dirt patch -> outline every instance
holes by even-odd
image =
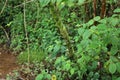
[[[5,47],[1,46],[0,47],[0,79],[3,78],[5,78],[6,75],[10,73],[14,70],[17,70],[18,69],[18,65],[16,63],[16,57],[12,54],[10,54],[12,53],[7,50],[3,48]]]

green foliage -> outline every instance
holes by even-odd
[[[18,71],[12,71],[12,74],[7,74],[6,79],[7,80],[17,79],[15,80],[19,79],[17,78],[20,77],[20,73],[19,75]]]
[[[114,63],[110,63],[109,66],[109,70],[111,74],[115,73],[116,71],[116,64]]]
[[[43,80],[48,79],[46,80],[51,80],[51,75],[44,71],[44,70],[40,73],[42,74],[40,74],[34,79],[37,80]]]
[[[118,8],[114,10],[114,13],[120,13],[120,9]]]
[[[30,50],[30,63],[37,62],[42,62],[45,58],[47,54],[42,50]],[[28,59],[28,52],[26,51],[22,52],[18,55],[18,62],[24,64],[22,63],[27,63]]]
[[[80,27],[82,28],[78,29],[79,39],[78,38],[77,42],[80,42],[77,47],[78,51],[77,52],[77,57],[80,57],[80,61],[83,58],[84,61],[86,61],[86,59],[82,57],[84,57],[84,55],[87,59],[88,61],[84,63],[87,63],[82,65],[85,67],[86,66],[90,66],[85,64],[90,64],[91,60],[92,62],[94,61],[99,62],[99,60],[102,64],[100,65],[104,65],[107,63],[108,65],[105,66],[108,66],[109,64],[109,71],[111,74],[117,73],[117,68],[115,63],[117,63],[118,65],[119,59],[119,52],[120,48],[118,47],[120,47],[119,43],[120,39],[120,35],[119,35],[120,33],[119,28],[117,29],[114,27],[113,26],[118,25],[119,25],[119,22],[114,23],[116,22],[109,23],[109,19],[113,18],[112,19],[113,21],[117,21],[114,19],[117,19],[114,17],[112,17],[108,18],[100,20],[99,19],[95,21],[101,22],[96,26],[92,26],[93,22],[88,21],[90,22],[86,23],[91,25],[87,25],[84,24],[82,25],[86,27]],[[96,64],[92,66],[95,67],[92,71],[96,69],[98,68],[94,66],[97,65],[95,66],[99,65],[96,63]],[[85,69],[91,70],[90,67],[86,68]],[[103,71],[105,69],[104,66],[102,67]],[[80,63],[78,64],[83,63],[83,61],[82,62],[78,62]],[[111,27],[109,24],[113,25]],[[89,26],[90,26],[91,26],[90,29],[89,30]],[[113,45],[111,46],[111,48],[109,44]],[[101,74],[103,78],[104,75]],[[108,71],[106,71],[106,75],[107,73]],[[93,21],[95,19],[94,17]],[[77,37],[76,35],[75,37]]]
[[[9,0],[8,5],[4,10],[4,14],[0,15],[1,23],[0,21],[0,26],[3,26],[9,35],[11,42],[10,48],[15,52],[19,52],[20,53],[18,57],[18,62],[22,63],[25,65],[23,69],[21,71],[26,74],[28,73],[30,76],[35,77],[36,75],[36,80],[43,80],[47,79],[49,80],[51,79],[51,75],[56,75],[57,79],[60,80],[110,80],[119,80],[120,66],[120,23],[120,17],[119,13],[120,11],[119,7],[114,10],[115,11],[107,11],[108,10],[112,8],[108,5],[111,5],[113,10],[113,4],[116,3],[115,8],[117,4],[117,1],[119,5],[119,1],[115,0],[107,0],[106,6],[106,16],[105,18],[101,19],[99,15],[100,15],[100,9],[101,4],[97,4],[97,16],[93,18],[93,4],[92,0],[36,0],[29,2],[26,1],[26,6],[25,10],[26,16],[26,27],[28,35],[28,43],[26,43],[26,33],[24,28],[23,9],[23,4],[22,0],[17,1]],[[0,27],[0,43],[7,41],[3,30]],[[26,50],[28,49],[27,45],[29,45],[30,53],[30,63],[32,64],[29,64],[30,69],[26,69],[26,65],[28,60],[28,53]],[[2,0],[0,4],[0,6],[4,5]],[[108,13],[112,14],[112,12],[114,12],[114,13],[111,17]],[[72,53],[72,57],[68,55]],[[100,2],[100,0],[97,1]],[[1,11],[1,7],[0,8]]]
[[[51,74],[55,74],[59,80],[64,79],[71,79],[69,80],[78,79],[84,79],[91,80],[89,79],[97,80],[101,78],[102,80],[106,80],[106,78],[107,76],[107,79],[111,79],[116,80],[114,79],[119,79],[119,65],[120,67],[119,60],[119,53],[120,47],[119,43],[120,39],[120,32],[119,28],[114,27],[120,24],[118,22],[111,26],[112,23],[110,23],[109,22],[110,18],[115,19],[117,18],[113,16],[114,17],[104,18],[106,19],[101,19],[98,17],[91,19],[92,22],[89,21],[88,23],[84,24],[82,24],[82,27],[78,28],[77,31],[78,31],[76,35],[75,35],[73,39],[74,39],[76,46],[75,46],[77,49],[74,56],[76,56],[76,59],[72,60],[67,59],[67,56],[63,56],[59,57],[56,58],[54,64],[50,58],[47,59],[48,63],[52,63],[52,66],[48,67],[48,69],[54,66],[54,67],[51,72],[51,70],[50,69]],[[95,21],[99,22],[95,27],[94,22]],[[112,77],[110,76],[113,75]],[[57,51],[57,48],[56,49]],[[103,72],[100,72],[101,71]],[[109,75],[110,74],[112,75]]]

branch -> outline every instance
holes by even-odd
[[[2,14],[6,6],[7,2],[7,0],[6,0],[2,9],[0,13],[0,16]]]
[[[11,40],[10,39],[7,32],[3,27],[4,26],[0,26],[1,30],[2,28],[6,36],[7,40]]]
[[[28,56],[28,67],[29,69],[30,57],[29,52],[30,54],[29,44],[28,35],[26,22],[26,0],[24,0],[24,6],[23,4],[24,10],[24,14],[23,12],[24,16],[24,24],[25,34],[27,46]]]
[[[36,0],[31,0],[29,1],[28,1],[24,3],[18,5],[13,8],[16,8],[21,6],[25,6],[24,5],[32,2]]]

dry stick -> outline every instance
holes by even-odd
[[[6,31],[3,27],[4,26],[0,26],[0,28],[2,28],[7,38],[7,40],[11,40],[10,39],[7,32]]]
[[[102,4],[101,11],[101,18],[104,18],[106,14],[106,0],[102,0]]]
[[[7,0],[6,0],[4,5],[0,13],[0,16],[2,14],[6,6],[7,2]]]
[[[26,23],[26,11],[25,13],[26,9],[26,5],[25,4],[26,0],[24,0],[24,26],[26,38],[27,43],[26,41],[27,45],[28,57],[28,67],[29,69],[30,60],[29,62],[30,58],[29,52],[30,54],[29,45],[28,36]]]

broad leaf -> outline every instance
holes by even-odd
[[[57,6],[63,1],[61,0],[57,0],[57,4],[56,2]]]
[[[73,68],[70,70],[70,74],[73,75],[75,71]]]
[[[114,13],[120,13],[120,8],[118,8],[114,10]]]
[[[105,31],[107,28],[108,27],[104,24],[99,24],[98,26],[97,24],[97,29],[103,31]]]
[[[56,1],[57,0],[50,0],[52,1],[50,2],[54,4]]]
[[[44,6],[49,5],[47,4],[51,1],[49,0],[39,0],[41,7],[46,7]]]
[[[59,3],[58,9],[59,7],[59,10],[63,9],[65,5],[65,3],[63,1],[60,5]]]
[[[67,61],[65,67],[64,65],[64,69],[68,71],[69,70],[71,66],[70,61]]]
[[[53,52],[55,55],[60,49],[60,45],[58,44],[56,45],[55,46]]]
[[[78,33],[80,36],[84,33],[85,29],[83,28],[79,28],[78,31]]]
[[[117,70],[120,74],[120,62],[118,62],[117,64],[116,62]]]
[[[115,80],[120,80],[120,77],[119,77]]]
[[[109,67],[109,71],[112,75],[113,74],[115,73],[117,68],[116,69],[116,64],[114,63],[110,63]]]
[[[99,20],[100,23],[104,24],[108,23],[107,22],[106,18]]]
[[[119,60],[114,56],[110,56],[110,60],[114,61],[112,62],[117,62]]]
[[[94,24],[94,20],[92,18],[87,24],[87,26],[90,26]]]
[[[38,76],[34,79],[37,80],[42,80],[44,76],[41,74],[37,75]]]
[[[78,0],[78,4],[80,5],[84,4],[85,0]]]
[[[116,46],[112,46],[111,50],[110,51],[111,54],[114,55],[117,53],[118,49],[118,47]]]
[[[68,0],[67,3],[68,6],[70,7],[74,6],[74,0]]]
[[[100,20],[100,16],[97,16],[93,18],[95,21],[99,21]]]
[[[85,30],[85,32],[83,34],[83,39],[88,39],[91,35],[91,34],[90,30]]]

